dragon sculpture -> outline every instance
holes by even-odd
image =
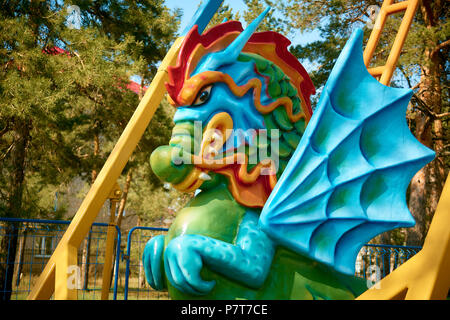
[[[143,263],[148,283],[156,290],[168,290],[172,299],[353,299],[367,289],[366,282],[354,276],[356,257],[362,245],[378,234],[394,228],[415,225],[406,205],[405,192],[411,177],[424,165],[433,159],[434,153],[419,143],[410,132],[405,121],[405,111],[412,94],[411,90],[391,88],[382,85],[368,73],[362,59],[362,31],[358,30],[352,35],[337,61],[313,115],[309,97],[316,92],[307,72],[288,50],[289,40],[275,32],[254,32],[266,13],[267,9],[244,30],[238,21],[229,21],[213,27],[200,36],[195,25],[183,40],[176,66],[168,68],[169,80],[166,85],[170,101],[177,109],[174,118],[175,125],[169,145],[157,148],[151,155],[150,164],[156,175],[180,191],[195,192],[195,196],[177,215],[167,234],[154,237],[145,245]]]

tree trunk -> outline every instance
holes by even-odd
[[[11,151],[11,162],[13,170],[10,179],[10,185],[11,191],[8,198],[7,217],[18,218],[22,216],[22,206],[24,186],[25,176],[25,162],[28,145],[30,141],[30,137],[31,123],[18,121],[14,125],[13,136],[14,142],[14,146]],[[1,242],[0,249],[0,256],[4,263],[0,263],[0,286],[1,300],[9,300],[12,292],[12,285],[17,247],[19,226],[15,223],[6,223],[5,234]]]
[[[130,168],[127,173],[125,184],[125,185],[122,191],[122,196],[119,205],[118,211],[118,215],[116,219],[116,225],[120,228],[126,203],[132,180],[133,170],[134,169]]]
[[[432,114],[436,115],[442,113],[442,94],[441,81],[442,63],[441,59],[434,49],[439,45],[431,39],[428,39],[427,47],[424,53],[427,59],[422,67],[422,72],[418,95],[423,102],[425,106],[430,112],[430,114],[422,114],[416,117],[416,130],[415,135],[420,142],[430,148],[436,151],[437,158],[420,170],[413,178],[410,185],[410,191],[409,208],[416,221],[416,226],[406,231],[406,244],[422,246],[441,194],[446,175],[443,156],[439,153],[444,150],[442,121],[438,118],[430,118]],[[443,4],[435,3],[432,7],[432,1],[428,0],[423,0],[420,9],[424,20],[425,26],[429,29],[433,28],[437,22],[435,15],[438,16],[435,12],[439,12]]]
[[[138,288],[141,288],[145,286],[145,282],[144,269],[142,261],[142,259],[139,259],[139,263],[138,282]],[[139,216],[138,215],[137,222],[137,226],[140,226],[141,224],[141,220]],[[139,242],[143,241],[142,240],[141,237],[142,233],[140,233],[139,236]]]
[[[89,271],[90,257],[91,237],[92,231],[92,227],[91,227],[83,247],[82,260],[81,272],[82,276],[82,286],[83,290],[88,290],[89,278]]]
[[[93,146],[94,145],[93,155],[95,160],[97,160],[98,154],[99,156],[100,148],[99,136],[100,135],[96,134],[94,136]],[[98,174],[98,170],[96,166],[96,161],[91,173],[91,184],[93,184],[96,179]]]
[[[127,199],[127,196],[129,192],[132,179],[133,170],[134,169],[130,168],[127,173],[125,184],[125,185],[122,191],[122,196],[120,200],[116,218],[115,223],[119,229],[121,228],[121,224],[126,203]],[[117,239],[115,239],[114,246],[113,256],[113,260],[111,276],[111,282],[109,283],[112,283],[112,279],[114,275],[115,264],[116,260],[117,248]]]
[[[84,243],[82,255],[82,264],[81,268],[82,280],[82,286],[83,290],[88,290],[89,278],[90,251],[91,244],[91,240],[92,226],[91,227],[89,233]],[[93,143],[93,155],[95,159],[96,159],[100,152],[100,148],[99,135],[95,133]],[[97,177],[98,173],[96,166],[95,165],[91,172],[91,185],[94,183]]]
[[[406,244],[409,245],[419,246],[423,244],[425,237],[427,229],[427,198],[428,198],[426,193],[427,175],[426,171],[428,171],[426,167],[416,173],[412,180],[410,184],[410,192],[409,207],[414,218],[416,222],[415,226],[407,229],[406,234]]]

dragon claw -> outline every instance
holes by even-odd
[[[174,239],[168,245],[164,254],[164,264],[167,278],[174,287],[183,292],[199,296],[208,294],[215,285],[215,281],[206,281],[201,278],[200,274],[203,264],[200,254],[193,248],[189,246],[189,242],[185,243],[182,236]]]
[[[164,290],[164,284],[161,269],[162,260],[162,256],[164,248],[164,235],[159,235],[155,237],[148,241],[144,249],[143,258],[143,262],[146,279],[150,286],[156,290]]]

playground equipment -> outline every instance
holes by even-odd
[[[313,187],[311,192],[318,192],[326,204],[350,206],[353,209],[367,208],[382,197],[383,189],[390,174],[383,171],[385,167],[374,167],[374,176],[367,170],[356,176],[347,177],[337,174],[333,177],[357,180],[365,175],[374,177],[372,189],[369,183],[365,200],[360,203],[354,193],[356,188],[343,189],[333,203],[328,197],[343,185],[333,180],[331,185],[324,182],[323,177],[317,169],[310,171],[319,183],[300,178],[309,171],[298,164],[306,166],[314,162],[300,162],[304,156],[319,162],[325,158],[332,163],[332,153],[323,157],[304,150],[316,149],[328,151],[331,142],[326,132],[320,130],[322,125],[329,125],[320,115],[332,112],[324,99],[303,133],[312,113],[308,107],[309,94],[313,91],[301,67],[284,55],[284,59],[272,61],[280,52],[275,49],[276,54],[259,49],[257,42],[265,38],[254,34],[255,45],[252,47],[252,35],[259,20],[242,32],[234,22],[225,23],[231,30],[226,40],[210,50],[199,49],[179,75],[183,76],[181,84],[175,81],[173,65],[184,39],[178,38],[161,65],[156,76],[29,296],[29,299],[48,299],[55,292],[55,299],[76,299],[76,290],[67,286],[69,265],[76,265],[76,250],[110,192],[165,93],[163,84],[169,80],[168,88],[173,101],[181,105],[195,103],[207,105],[221,89],[215,82],[226,83],[238,99],[255,86],[255,83],[246,88],[233,87],[231,79],[244,79],[249,72],[248,68],[229,69],[234,78],[216,74],[213,72],[231,62],[240,61],[242,67],[253,63],[264,81],[264,59],[274,62],[282,71],[274,68],[273,77],[278,80],[288,75],[298,93],[286,95],[299,98],[298,102],[284,108],[292,99],[284,99],[283,104],[273,104],[269,114],[283,131],[283,137],[293,150],[298,143],[301,134],[304,136],[293,155],[291,150],[286,150],[286,159],[293,158],[282,165],[285,173],[274,173],[273,161],[261,161],[251,171],[237,171],[238,178],[233,180],[236,171],[214,166],[214,160],[208,173],[202,171],[202,163],[207,163],[201,159],[183,158],[183,153],[174,156],[185,162],[178,167],[179,171],[175,173],[165,170],[162,153],[152,156],[152,165],[157,173],[181,190],[192,191],[201,187],[209,192],[201,191],[190,205],[207,207],[207,210],[185,209],[177,218],[166,239],[155,237],[148,247],[155,249],[156,255],[144,255],[149,280],[154,287],[168,286],[172,297],[223,297],[267,298],[268,283],[273,284],[276,296],[271,298],[353,298],[362,292],[359,283],[349,275],[352,256],[332,254],[330,249],[338,246],[323,245],[323,240],[343,242],[342,248],[350,248],[353,254],[365,239],[346,237],[346,232],[355,228],[354,222],[345,221],[328,239],[327,227],[314,234],[320,234],[316,237],[304,227],[315,221],[304,220],[299,224],[302,229],[292,231],[292,220],[297,222],[303,218],[292,214],[287,219],[276,221],[277,211],[280,215],[287,211],[283,198],[291,193],[296,196],[294,183],[305,183]],[[327,92],[332,98],[354,103],[361,109],[340,110],[351,115],[354,110],[361,121],[351,129],[355,121],[328,117],[333,125],[341,125],[342,129],[361,131],[366,130],[365,122],[382,133],[380,122],[370,120],[370,113],[376,113],[380,106],[367,105],[367,109],[361,108],[361,101],[349,101],[340,79],[351,71],[364,78],[363,91],[368,94],[378,89],[385,102],[397,106],[387,109],[397,110],[396,132],[406,136],[411,148],[404,152],[412,157],[407,160],[398,158],[388,150],[394,150],[400,143],[393,136],[383,148],[377,148],[377,141],[370,140],[369,134],[363,144],[376,162],[380,158],[382,162],[392,161],[390,165],[404,165],[407,174],[393,174],[401,178],[393,183],[401,183],[385,192],[401,214],[394,219],[386,214],[373,219],[379,226],[359,230],[372,236],[387,229],[412,224],[400,192],[404,193],[409,177],[431,158],[431,153],[413,140],[405,123],[398,123],[409,99],[409,92],[382,86],[365,72],[362,55],[357,50],[362,46],[360,33],[355,34],[342,54],[327,85]],[[447,245],[437,248],[433,240],[422,251],[429,253],[420,255],[415,261],[423,261],[420,257],[438,253],[441,258],[432,269],[427,268],[421,272],[434,272],[432,288],[422,295],[413,295],[414,298],[443,298],[442,292],[448,289],[448,182],[436,214],[439,219],[438,227],[433,229],[433,239],[437,237]],[[368,70],[375,76],[381,75],[380,82],[388,85],[418,1],[405,1],[394,5],[393,1],[385,1],[378,21],[364,54],[364,61],[368,66],[387,14],[406,8],[405,16],[386,66]],[[394,272],[385,279],[389,289],[385,295],[369,290],[359,298],[399,298],[409,283],[417,283],[407,277],[416,275],[416,267],[407,268],[405,272]],[[207,1],[199,9],[190,27],[183,34],[198,32],[198,37],[222,1]],[[228,138],[226,128],[262,128],[257,126],[245,127],[246,122],[222,112],[209,119],[206,129],[219,129]],[[214,139],[219,140],[213,131],[210,136],[203,134],[202,154],[208,149],[212,155],[211,160],[221,151],[222,144],[212,143]],[[239,254],[231,243],[238,240],[241,249],[254,253],[249,259],[241,257],[243,263],[249,263],[254,268],[244,268],[235,259]],[[168,258],[164,260],[168,283],[165,284],[164,275],[154,272],[161,266],[161,254],[164,249]],[[209,222],[213,229],[204,228],[206,222],[196,225],[189,219],[199,213]],[[289,202],[291,206],[310,210],[313,217],[312,206],[306,207],[304,202]],[[268,91],[293,92],[289,83]],[[261,108],[274,101],[261,92]],[[280,276],[285,266],[294,278],[289,281]],[[188,110],[178,115],[181,121],[193,116]],[[262,119],[248,109],[253,124]],[[305,279],[303,271],[314,272],[313,281]],[[344,149],[346,155],[358,155],[354,149]],[[230,253],[228,264],[220,255]],[[182,128],[185,133],[195,129],[187,126]],[[210,71],[209,77],[194,77]],[[201,85],[216,85],[211,91]],[[184,233],[183,226],[190,228],[189,236]],[[258,215],[262,207],[260,226],[258,227]],[[286,238],[286,231],[297,237]],[[193,159],[194,166],[183,165]],[[172,70],[172,79],[169,79],[166,72]],[[203,263],[209,267],[200,273]],[[355,57],[357,62],[353,64],[347,62]],[[302,240],[299,231],[308,236]],[[289,135],[289,131],[296,130],[297,134]],[[223,249],[211,250],[211,245]],[[263,170],[269,174],[259,175]],[[230,94],[221,96],[230,99]],[[339,290],[330,290],[331,285]],[[316,220],[323,222],[323,216]],[[362,168],[361,160],[357,168]],[[216,202],[218,195],[222,201]],[[247,283],[243,286],[238,281]]]

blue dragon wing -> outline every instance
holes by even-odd
[[[275,242],[297,252],[327,264],[344,273],[353,274],[356,257],[361,247],[376,235],[398,227],[412,227],[415,223],[406,205],[406,190],[413,175],[422,167],[434,158],[434,152],[421,144],[411,133],[405,120],[405,112],[412,94],[412,90],[387,87],[381,84],[369,74],[364,64],[362,54],[362,30],[356,30],[348,41],[337,61],[322,92],[318,105],[296,150],[262,210],[259,225]]]

